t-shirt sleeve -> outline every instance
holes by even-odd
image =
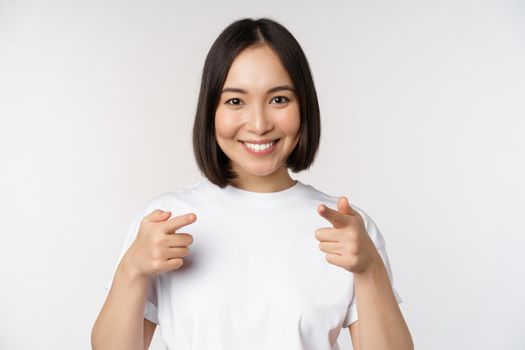
[[[115,274],[119,264],[124,255],[134,241],[138,233],[142,219],[154,210],[149,206],[136,214],[128,228],[126,236],[118,258],[113,270],[112,274],[107,281],[105,287],[105,288],[108,293],[112,285]],[[148,276],[148,285],[147,296],[145,302],[144,317],[152,322],[158,324],[157,309],[157,276]]]
[[[351,205],[363,218],[367,232],[376,246],[386,268],[389,279],[390,280],[394,296],[398,304],[403,302],[394,285],[392,272],[386,248],[386,243],[379,229],[373,220],[365,212],[354,205]],[[358,320],[357,305],[355,295],[355,287],[354,289],[354,293],[351,301],[344,321],[342,327],[348,327],[352,323]]]

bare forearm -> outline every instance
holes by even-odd
[[[144,346],[144,319],[144,311],[148,280],[147,277],[138,277],[131,272],[122,262],[117,269],[113,283],[102,309],[93,327],[91,337],[92,349],[99,350],[109,349],[113,350],[120,349],[131,349],[142,350]]]
[[[386,269],[380,257],[378,257],[364,272],[354,275],[355,285],[355,289],[359,319],[359,336],[360,350],[388,350],[392,349],[399,350],[411,350],[414,348],[412,339],[408,328],[393,293]]]

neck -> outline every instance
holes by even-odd
[[[284,190],[294,185],[296,181],[291,178],[286,167],[283,167],[271,174],[260,176],[247,173],[237,167],[233,166],[233,170],[238,174],[238,177],[232,180],[230,184],[235,187],[252,192],[276,192]]]

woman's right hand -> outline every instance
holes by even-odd
[[[150,275],[157,275],[161,273],[180,268],[183,263],[183,257],[189,255],[189,250],[188,246],[193,243],[193,238],[190,234],[176,232],[181,228],[196,221],[196,215],[192,213],[186,214],[167,220],[171,215],[171,212],[157,209],[142,219],[138,233],[134,241],[122,259],[123,263],[131,270],[136,277],[144,277]]]

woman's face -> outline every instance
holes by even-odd
[[[242,51],[234,60],[228,73],[219,101],[215,117],[215,136],[220,147],[232,162],[232,168],[238,174],[240,178],[254,176],[265,176],[270,175],[279,170],[286,169],[286,160],[295,147],[299,140],[298,133],[300,125],[300,110],[296,94],[290,78],[277,55],[266,45],[249,47]]]

